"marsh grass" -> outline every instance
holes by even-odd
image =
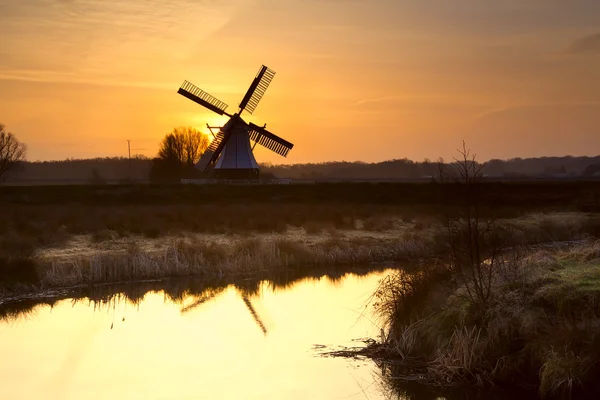
[[[364,230],[369,231],[387,231],[395,229],[395,222],[393,217],[389,216],[384,216],[379,215],[373,216],[368,218],[363,221],[362,226]]]
[[[261,229],[280,229],[283,225],[301,227],[319,245],[308,244],[289,239],[276,240],[262,239],[257,241],[273,241],[258,245],[249,241],[241,242],[235,237],[261,237],[256,232],[238,231],[237,217],[258,212],[255,206],[242,207],[242,211],[224,208],[222,214],[203,222],[203,228],[194,216],[212,214],[217,206],[188,215],[185,207],[148,208],[128,215],[128,210],[100,208],[86,213],[74,206],[74,215],[56,213],[51,221],[26,222],[20,214],[3,221],[6,226],[0,240],[0,285],[13,287],[21,282],[27,285],[40,285],[52,270],[50,281],[87,282],[113,281],[151,277],[178,276],[185,273],[202,274],[204,270],[217,268],[226,271],[243,270],[242,265],[252,265],[250,255],[258,260],[267,259],[267,265],[289,266],[302,263],[320,265],[346,263],[368,263],[398,260],[409,262],[430,262],[449,250],[441,223],[431,216],[415,217],[412,223],[404,224],[401,218],[392,216],[400,210],[392,208],[372,210],[348,208],[329,216],[330,207],[293,207],[288,204],[274,213],[285,217],[271,226],[268,217]],[[523,243],[538,243],[548,238],[549,233],[571,225],[570,234],[582,238],[591,236],[596,219],[594,215],[578,213],[566,213],[554,215],[538,214],[524,216],[502,222],[523,233]],[[124,240],[135,243],[137,235],[156,240],[156,251],[136,249],[135,245],[126,251],[79,258],[69,261],[46,260],[37,256],[41,249],[50,247],[53,240],[55,247],[63,246],[69,238],[70,232],[88,232],[92,243],[100,246]],[[162,233],[174,231],[176,237],[185,237],[187,232],[169,228],[175,226],[183,229],[183,220],[201,230],[226,232],[238,243],[232,248],[205,240],[174,240],[166,238],[168,251],[160,243]],[[387,231],[394,223],[393,235],[381,240],[348,233],[357,228],[358,221],[375,221],[371,229]],[[561,263],[599,258],[600,247],[596,244],[563,256]],[[152,219],[149,214],[152,210],[156,212],[156,219],[171,222],[158,233],[159,222],[143,222]],[[46,212],[34,207],[28,210],[34,215]],[[554,268],[562,268],[561,264],[554,262]],[[131,229],[131,224],[138,224],[138,229]],[[538,222],[546,225],[542,231]],[[565,223],[572,218],[576,223]],[[164,266],[173,261],[173,266]],[[543,221],[554,221],[551,225]],[[130,231],[141,231],[134,235]]]
[[[376,294],[375,308],[385,327],[380,342],[370,350],[391,360],[398,359],[415,366],[424,382],[435,385],[511,386],[515,384],[515,376],[522,384],[539,387],[539,395],[543,398],[563,399],[598,395],[600,387],[595,378],[600,371],[600,337],[597,333],[600,328],[600,263],[597,257],[598,242],[591,241],[568,249],[536,251],[519,259],[518,265],[514,265],[514,259],[506,256],[504,266],[512,272],[497,275],[493,284],[493,292],[487,308],[483,311],[470,301],[460,280],[456,280],[446,267],[438,267],[413,273],[399,272],[383,280]],[[415,367],[405,373],[414,373]]]
[[[339,265],[366,265],[390,261],[405,261],[417,258],[425,248],[410,241],[400,239],[383,241],[376,239],[348,237],[333,232],[321,240],[309,244],[290,239],[275,239],[235,237],[221,243],[196,237],[169,239],[160,248],[142,247],[135,241],[131,241],[124,249],[65,259],[37,256],[30,259],[39,279],[23,279],[39,289],[89,285],[190,276],[208,279],[265,276],[282,271],[301,271],[315,267],[323,267]]]
[[[3,218],[0,222],[0,232],[14,231],[20,236],[32,238],[38,246],[62,246],[72,235],[93,234],[99,242],[116,232],[120,238],[135,235],[151,238],[176,235],[187,232],[202,233],[228,233],[232,234],[281,233],[286,232],[289,227],[304,228],[310,235],[329,230],[355,230],[359,219],[378,218],[383,220],[407,212],[406,207],[394,206],[373,207],[359,204],[274,204],[202,204],[194,206],[184,204],[128,205],[103,205],[61,204],[43,205],[21,204],[3,204]]]
[[[516,218],[499,220],[499,225],[509,229],[514,236],[514,240],[520,243],[531,243],[569,241],[593,238],[600,238],[600,217],[596,214],[592,214],[572,212],[558,212],[554,213],[537,213],[529,214]]]

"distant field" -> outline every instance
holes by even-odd
[[[461,191],[459,185],[442,185],[434,183],[318,183],[312,184],[269,185],[110,185],[0,186],[0,203],[39,205],[68,204],[93,205],[148,205],[257,204],[323,204],[327,203],[340,204],[385,205],[419,207],[426,208],[460,201]],[[479,185],[478,194],[483,205],[495,208],[541,209],[554,208],[583,211],[600,211],[600,181],[522,181],[516,182],[486,182]]]

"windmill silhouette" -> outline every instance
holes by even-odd
[[[196,165],[197,169],[207,172],[212,168],[217,178],[232,179],[256,179],[259,175],[259,167],[253,154],[253,150],[257,143],[285,157],[292,148],[293,144],[266,130],[266,124],[261,127],[243,120],[240,115],[245,111],[252,114],[258,105],[274,76],[275,72],[263,65],[259,71],[239,105],[239,111],[232,115],[226,112],[228,105],[189,82],[185,81],[177,92],[187,98],[218,114],[230,117],[227,123],[219,129],[213,140]],[[251,146],[250,141],[255,143]]]

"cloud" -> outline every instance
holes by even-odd
[[[451,97],[442,95],[387,95],[389,96],[384,96],[372,98],[367,98],[356,101],[353,105],[356,106],[360,106],[369,104],[390,103],[399,103],[404,102],[412,104],[419,103],[440,103],[438,102],[447,103],[457,103]]]
[[[483,119],[496,116],[496,115],[507,114],[518,112],[535,112],[535,110],[561,109],[570,108],[600,108],[600,102],[596,102],[584,101],[580,102],[574,101],[576,102],[552,102],[536,104],[519,104],[496,107],[486,111],[479,113],[474,116],[474,120]]]
[[[596,33],[576,40],[569,46],[569,52],[575,54],[586,54],[595,53],[600,54],[600,33]]]

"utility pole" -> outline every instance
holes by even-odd
[[[128,139],[127,141],[128,145],[128,178],[130,183],[132,183],[131,170],[131,149],[132,151],[130,144],[131,140]],[[144,149],[146,148],[135,148],[132,150],[136,151],[146,150]]]
[[[127,140],[128,146],[128,179],[130,183],[131,181],[131,153],[130,144],[130,140]]]

